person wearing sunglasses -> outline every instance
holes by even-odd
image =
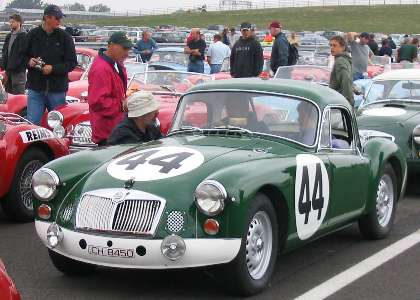
[[[72,71],[77,65],[77,60],[74,43],[72,37],[60,27],[61,21],[65,16],[57,5],[47,5],[44,11],[43,20],[41,25],[31,30],[27,35],[27,45],[24,53],[28,70],[27,77],[28,99],[27,116],[30,121],[39,125],[43,114],[46,108],[50,111],[61,105],[65,104],[66,93],[68,89],[68,73]]]

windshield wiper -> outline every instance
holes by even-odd
[[[231,131],[229,130],[235,131],[239,131],[243,133],[246,133],[252,135],[253,133],[253,132],[247,129],[241,127],[228,125],[223,125],[225,126],[221,126],[213,127],[213,129],[218,130],[224,130]]]
[[[190,126],[183,126],[170,132],[169,134],[175,133],[186,132],[198,132],[202,133],[203,131],[204,130],[198,127]]]
[[[177,92],[176,91],[176,90],[172,88],[168,85],[160,85],[160,87],[169,91],[173,93]]]

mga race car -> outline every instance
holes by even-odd
[[[36,170],[49,161],[58,157],[68,154],[68,146],[65,141],[57,139],[52,132],[46,129],[35,125],[18,115],[0,112],[0,159],[2,166],[0,169],[0,203],[7,216],[17,221],[29,221],[33,220],[33,210],[31,188],[31,179]]]
[[[399,70],[394,70],[380,75],[374,78],[367,91],[364,100],[359,108],[357,120],[362,133],[367,130],[371,137],[373,131],[394,141],[401,148],[405,155],[408,165],[408,169],[410,173],[419,173],[420,169],[420,73],[418,69],[403,69]]]
[[[317,84],[288,80],[263,80],[254,78],[217,81],[195,86],[181,98],[169,135],[163,139],[143,144],[132,144],[86,150],[49,163],[33,175],[32,186],[36,199],[36,231],[48,250],[51,260],[58,270],[73,275],[92,272],[96,266],[144,269],[168,269],[220,265],[225,286],[237,294],[248,295],[259,292],[267,286],[273,273],[278,251],[288,251],[357,221],[364,236],[373,239],[385,238],[392,228],[398,202],[405,190],[406,164],[403,154],[396,144],[386,139],[373,138],[361,145],[352,108],[344,97],[332,90]],[[355,188],[350,194],[347,188],[350,182]]]

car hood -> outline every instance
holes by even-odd
[[[367,129],[378,128],[385,126],[389,124],[402,124],[414,118],[419,118],[420,122],[420,106],[413,107],[401,105],[402,106],[391,106],[388,104],[381,104],[379,105],[371,105],[365,108],[361,108],[358,112],[357,120],[359,128]]]

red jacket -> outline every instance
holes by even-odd
[[[120,64],[117,65],[120,71],[121,75],[117,71],[113,61],[108,57],[104,55],[102,50],[92,64],[88,76],[88,100],[90,115],[90,119],[92,131],[92,140],[96,143],[107,140],[113,128],[125,118],[125,114],[122,110],[122,101],[126,98],[127,80],[126,68]]]

